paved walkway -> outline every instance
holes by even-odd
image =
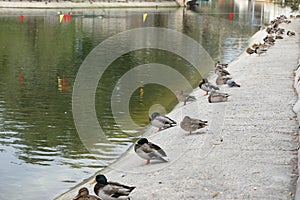
[[[296,100],[296,95],[292,87],[293,82],[291,74],[297,64],[299,53],[298,34],[300,30],[300,19],[295,19],[292,23],[282,25],[288,30],[294,30],[297,34],[293,37],[285,36],[284,40],[278,40],[274,46],[270,48],[266,54],[260,56],[243,54],[236,60],[230,64],[229,70],[237,83],[241,84],[241,88],[229,88],[223,85],[222,90],[228,92],[231,96],[230,101],[225,103],[213,104],[208,103],[203,91],[196,89],[194,93],[199,100],[194,103],[188,103],[184,108],[181,104],[168,115],[180,122],[183,117],[187,115],[209,121],[209,127],[195,134],[189,135],[178,126],[157,133],[155,128],[151,128],[147,134],[148,139],[164,148],[170,159],[171,163],[153,163],[147,166],[141,166],[144,161],[137,156],[132,149],[116,163],[102,172],[107,176],[109,180],[116,181],[137,187],[132,194],[132,200],[182,200],[193,199],[197,200],[216,199],[273,199],[294,199],[296,178],[297,178],[297,161],[298,123],[290,118],[296,115],[292,112],[292,107]],[[81,184],[74,189],[57,199],[70,199],[75,196]],[[262,39],[265,34],[264,30],[258,33],[251,39],[251,43]],[[89,188],[92,194],[93,187],[86,183],[82,184]]]

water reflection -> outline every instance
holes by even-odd
[[[95,155],[87,151],[81,142],[74,127],[71,108],[72,88],[77,71],[84,59],[94,47],[107,38],[120,32],[134,28],[155,26],[173,29],[186,34],[202,44],[214,60],[228,62],[235,58],[247,45],[248,38],[257,30],[259,25],[275,17],[277,13],[284,10],[271,4],[262,4],[249,1],[244,2],[232,1],[228,2],[218,1],[201,1],[199,7],[194,11],[179,9],[128,10],[124,9],[84,10],[73,10],[70,22],[59,22],[59,15],[57,10],[1,10],[0,25],[0,68],[1,72],[0,85],[0,168],[1,174],[0,199],[33,199],[42,198],[51,199],[113,161],[130,146],[135,139],[129,133],[142,130],[128,130],[124,132],[120,131],[120,124],[116,124],[112,115],[110,99],[112,91],[120,77],[125,73],[136,66],[149,63],[159,63],[171,66],[177,70],[189,80],[193,86],[197,86],[200,76],[187,61],[178,56],[166,51],[151,49],[144,49],[128,53],[115,60],[102,77],[101,84],[97,89],[96,102],[97,117],[105,131],[109,144],[102,142],[97,144],[100,154]],[[169,111],[178,103],[174,94],[164,87],[156,84],[141,84],[140,88],[133,92],[130,102],[130,113],[135,122],[142,127],[148,125],[148,113],[152,105],[161,104]],[[143,12],[147,12],[147,20],[143,22]],[[228,12],[235,12],[231,22]],[[21,24],[20,19],[21,13],[24,17]],[[135,76],[142,76],[145,72],[141,72]],[[62,10],[63,14],[70,10]]]

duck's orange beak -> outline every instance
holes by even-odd
[[[95,179],[89,184],[92,185],[96,183],[96,179]]]

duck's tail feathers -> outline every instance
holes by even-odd
[[[170,161],[168,157],[160,157],[161,160],[165,162],[169,162]]]

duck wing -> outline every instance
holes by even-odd
[[[177,123],[173,120],[170,118],[169,117],[160,115],[160,116],[155,117],[155,119],[165,124],[176,125]]]
[[[161,156],[166,157],[167,157],[166,153],[165,152],[162,148],[155,144],[149,142],[149,144],[150,148],[158,152]]]
[[[123,194],[128,194],[136,188],[135,186],[129,186],[115,182],[107,182],[115,189],[113,190],[117,190],[118,193]]]
[[[99,191],[98,196],[102,199],[127,199],[128,196],[133,189],[127,189],[123,187],[125,186],[117,183],[112,182],[108,182],[108,184],[106,185]]]
[[[209,87],[210,92],[212,90],[218,90],[220,89],[216,86],[208,82],[208,83],[205,84],[208,89]]]
[[[192,127],[200,127],[201,128],[207,125],[207,121],[204,121],[199,119],[195,119],[191,118],[190,123]]]
[[[144,144],[142,145],[136,144],[135,146],[135,150],[138,155],[143,158],[149,160],[161,160],[167,162],[168,162],[167,156],[163,149],[162,150],[159,146],[149,142],[148,144]]]

